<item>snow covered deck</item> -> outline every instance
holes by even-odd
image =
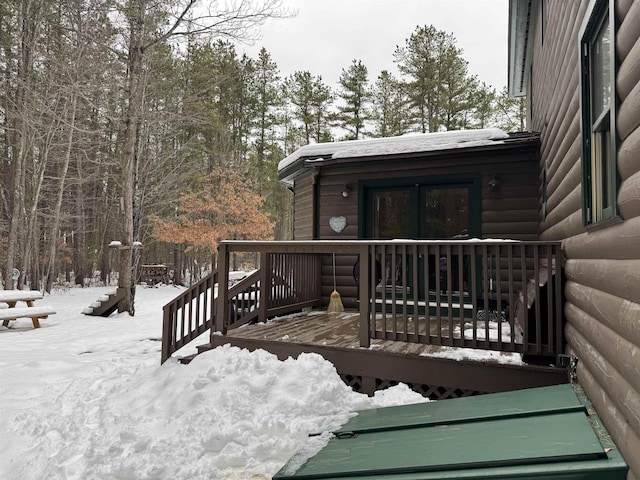
[[[367,394],[401,381],[433,399],[556,384],[568,381],[562,362],[562,326],[561,277],[562,253],[557,242],[518,242],[474,239],[439,241],[379,241],[221,242],[218,260],[220,268],[164,307],[162,362],[210,329],[213,333],[204,349],[228,343],[253,350],[262,348],[284,359],[305,352],[316,352],[332,362],[348,384]],[[349,297],[350,308],[343,314],[327,314],[326,306],[333,287],[332,258],[342,255],[348,268],[337,286],[343,301]],[[254,251],[260,259],[260,269],[231,286],[229,269],[231,254]],[[216,285],[229,285],[218,291]]]
[[[441,346],[380,339],[372,339],[369,348],[362,348],[359,341],[360,317],[358,312],[330,313],[324,311],[312,310],[230,330],[226,335],[213,334],[211,344],[199,348],[203,351],[216,346],[228,344],[251,350],[262,349],[277,355],[281,359],[295,357],[304,352],[318,353],[333,363],[341,377],[356,390],[371,394],[375,391],[400,382],[407,383],[415,390],[433,399],[440,399],[566,383],[567,377],[564,369],[552,367],[526,364],[519,353]],[[507,336],[504,322],[489,322],[490,329],[486,334],[496,339],[498,329],[502,329],[501,335]],[[382,316],[378,314],[378,322],[381,326]],[[431,334],[437,335],[434,325]],[[466,337],[470,330],[465,330]]]

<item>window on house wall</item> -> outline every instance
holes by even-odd
[[[597,0],[592,3],[592,7],[580,34],[582,84],[582,126],[583,218],[585,226],[594,225],[613,218],[617,215],[616,203],[617,185],[615,118],[615,82],[614,15],[609,0]]]

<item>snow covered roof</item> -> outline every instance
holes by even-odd
[[[278,171],[282,179],[289,176],[283,172],[290,169],[297,163],[304,161],[308,165],[312,165],[314,160],[323,161],[330,159],[376,157],[381,156],[468,148],[498,144],[510,137],[508,133],[496,128],[467,130],[405,135],[404,136],[314,144],[303,146],[279,162]]]

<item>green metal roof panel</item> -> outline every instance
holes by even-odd
[[[560,386],[399,407],[384,408],[363,412],[345,425],[320,452],[291,473],[286,466],[273,479],[350,478],[368,477],[385,480],[501,478],[574,479],[624,479],[627,471],[624,461],[616,449],[605,451],[603,444],[612,447],[605,432],[594,415],[588,416],[586,407],[571,386]]]
[[[499,393],[488,395],[460,398],[453,401],[442,401],[367,410],[361,412],[335,433],[347,431],[358,432],[403,428],[407,426],[425,426],[443,423],[450,424],[468,420],[521,416],[568,411],[584,411],[585,407],[576,396],[572,387],[566,384],[549,387]]]
[[[361,474],[369,471],[395,473],[418,471],[442,471],[484,467],[595,459],[605,457],[604,451],[582,412],[572,412],[559,414],[523,417],[484,421],[473,421],[451,425],[439,425],[431,428],[413,427],[359,434],[352,437],[336,437],[310,462],[304,465],[296,476],[314,476],[318,474]]]

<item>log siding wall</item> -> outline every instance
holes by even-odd
[[[315,195],[314,183],[315,177],[311,174],[299,177],[295,180],[294,195],[294,240],[311,240],[315,239],[314,225]]]
[[[579,31],[587,11],[589,0],[572,0],[560,2],[546,2],[545,7],[549,9],[544,41],[539,27],[533,40],[532,97],[531,129],[541,132],[540,168],[547,171],[548,213],[540,227],[540,240],[563,240],[566,259],[565,313],[567,320],[568,353],[578,356],[578,379],[621,450],[631,469],[628,479],[640,480],[640,23],[640,0],[619,0],[615,1],[617,66],[616,83],[618,98],[616,113],[618,141],[618,169],[620,180],[617,200],[622,222],[586,232],[582,222],[580,105]]]

